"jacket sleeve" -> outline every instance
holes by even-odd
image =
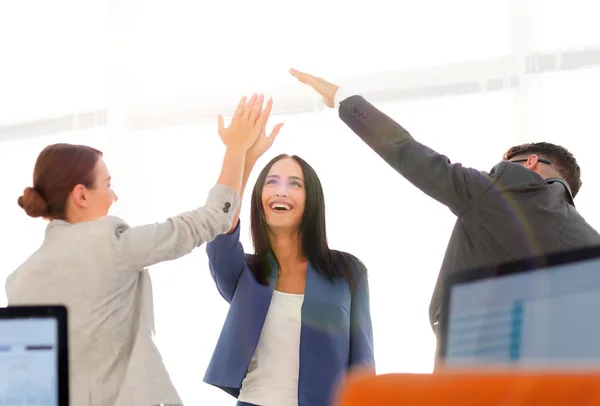
[[[362,97],[354,95],[340,102],[339,116],[358,136],[393,168],[414,185],[428,195],[448,207],[458,216],[462,215],[493,183],[488,173],[464,167],[460,164],[452,164],[448,158],[419,143],[399,124],[376,108]]]
[[[210,191],[205,205],[195,210],[183,213],[177,216],[170,218],[164,222],[134,227],[130,226],[118,217],[109,217],[107,221],[112,229],[112,242],[119,256],[128,266],[140,270],[160,262],[176,259],[190,253],[194,249],[213,239],[218,235],[226,232],[231,226],[235,212],[240,203],[239,197],[234,190],[222,185],[216,185]]]
[[[228,302],[232,301],[238,282],[246,263],[243,247],[240,241],[240,221],[231,234],[224,234],[217,236],[214,240],[207,244],[207,253],[209,261],[209,266],[211,275],[221,296]]]

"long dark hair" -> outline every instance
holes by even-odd
[[[272,159],[261,171],[252,192],[251,201],[251,234],[256,254],[248,256],[248,263],[251,270],[258,282],[264,285],[268,285],[271,272],[267,258],[269,254],[273,255],[278,266],[280,266],[270,244],[268,236],[268,228],[262,203],[262,192],[265,181],[271,167],[278,161],[285,158],[294,159],[300,166],[303,172],[306,196],[305,207],[299,229],[299,234],[301,238],[301,248],[304,254],[317,271],[327,276],[331,280],[341,277],[346,278],[353,290],[357,274],[356,270],[367,271],[363,264],[355,257],[347,253],[329,249],[326,231],[325,208],[324,194],[321,183],[315,171],[306,161],[295,155],[282,154]]]

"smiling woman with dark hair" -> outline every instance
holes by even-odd
[[[260,173],[251,197],[251,229],[255,252],[251,255],[245,254],[241,244],[239,223],[234,217],[234,227],[228,234],[216,237],[207,247],[211,273],[221,294],[230,304],[230,310],[204,380],[238,398],[238,405],[318,406],[331,404],[336,384],[352,369],[359,367],[374,371],[373,341],[366,267],[351,254],[329,249],[327,241],[324,196],[320,180],[311,166],[298,156],[280,155],[270,161]],[[255,162],[272,144],[274,136],[267,137],[263,129],[253,147],[247,152],[244,186]]]

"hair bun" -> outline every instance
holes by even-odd
[[[47,203],[43,197],[40,194],[37,189],[30,187],[25,188],[22,196],[18,198],[18,203],[21,208],[23,208],[28,215],[35,218],[40,217],[45,217],[48,213],[48,208]]]

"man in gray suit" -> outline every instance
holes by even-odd
[[[575,208],[573,199],[581,187],[580,169],[574,157],[563,147],[547,143],[526,144],[510,148],[499,163],[489,173],[451,163],[449,159],[418,142],[399,124],[376,108],[363,98],[318,77],[291,69],[290,73],[301,82],[310,86],[320,94],[328,107],[338,107],[340,117],[357,135],[392,167],[420,190],[448,207],[458,218],[449,241],[430,304],[429,313],[431,326],[436,332],[439,319],[443,281],[447,274],[529,257],[600,244],[600,234],[590,226]]]

